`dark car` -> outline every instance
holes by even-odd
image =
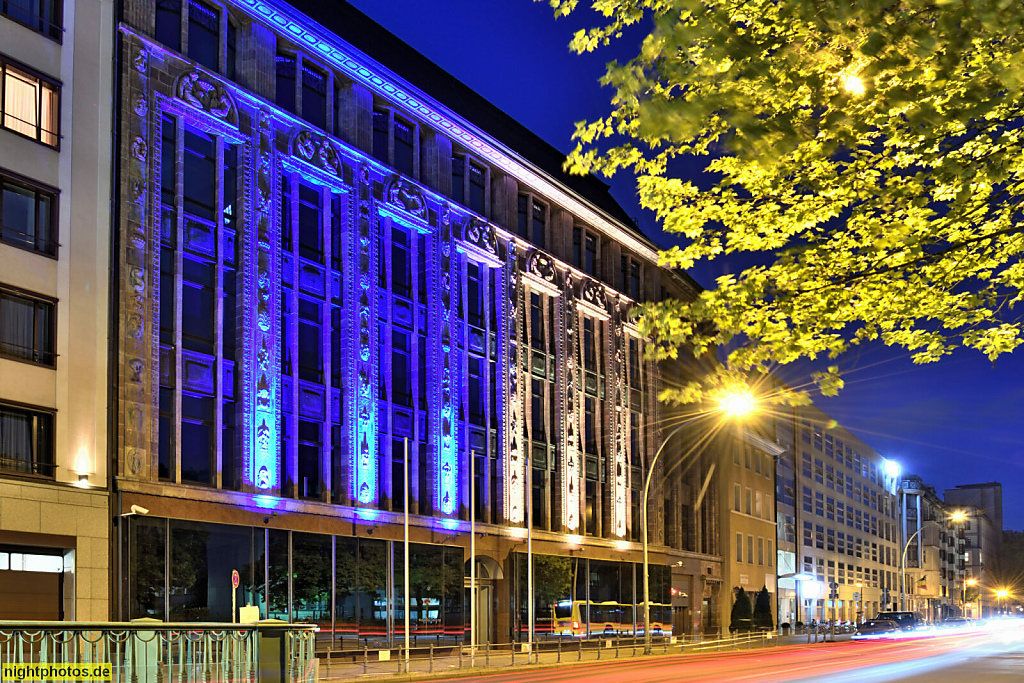
[[[865,622],[859,625],[853,637],[854,640],[869,639],[875,639],[891,637],[901,632],[901,628],[897,622],[889,619],[884,619],[876,618]]]
[[[922,630],[927,628],[927,624],[922,614],[917,612],[905,611],[887,611],[885,612],[880,612],[873,618],[876,620],[886,620],[895,621],[899,626],[902,631],[907,631]]]

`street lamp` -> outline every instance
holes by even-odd
[[[998,601],[999,614],[1002,615],[1005,613],[1004,601],[1009,595],[1009,591],[1006,589],[997,589],[996,592],[997,601]]]
[[[972,578],[964,580],[963,589],[963,594],[962,607],[965,618],[967,614],[966,608],[967,604],[966,594],[968,586],[974,587],[978,583],[976,579]]]
[[[933,525],[937,525],[943,521],[961,522],[965,520],[967,516],[963,511],[957,511],[949,516],[946,520],[940,519],[927,522],[919,527],[908,539],[903,549],[901,557],[901,611],[906,611],[906,557],[909,546],[915,537],[916,537],[926,528]],[[920,556],[918,562],[920,563]]]
[[[686,420],[671,431],[663,440],[649,464],[642,495],[643,570],[644,590],[644,627],[645,635],[644,654],[649,655],[652,651],[651,635],[649,570],[648,549],[648,500],[651,481],[655,466],[663,450],[673,436],[705,415],[701,414]],[[753,396],[748,392],[732,392],[720,398],[718,410],[732,416],[742,416],[753,410],[755,403]],[[704,490],[700,491],[702,498]]]

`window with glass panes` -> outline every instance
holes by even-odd
[[[540,248],[545,248],[548,219],[548,206],[530,193],[519,193],[517,200],[517,234]]]
[[[51,256],[57,255],[58,191],[24,178],[19,175],[0,169],[0,241],[9,244]]]
[[[60,95],[60,84],[19,64],[4,59],[0,59],[0,126],[48,146],[59,147]]]

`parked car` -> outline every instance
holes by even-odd
[[[890,637],[894,637],[901,632],[901,628],[897,622],[890,619],[885,619],[878,618],[866,621],[859,625],[853,636],[854,640],[878,639]]]
[[[886,611],[880,612],[873,618],[876,620],[888,620],[895,621],[899,626],[902,631],[926,630],[929,626],[921,613],[908,611]]]

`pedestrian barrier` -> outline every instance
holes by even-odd
[[[112,683],[219,683],[228,682],[263,683],[314,683],[318,677],[315,649],[315,625],[301,625],[269,620],[253,624],[195,623],[168,623],[149,619],[130,622],[24,622],[0,621],[0,665],[110,664]]]
[[[365,650],[356,656],[351,650],[320,653],[323,662],[319,668],[322,680],[340,680],[371,677],[391,677],[407,674],[434,674],[471,668],[518,668],[540,664],[568,664],[609,659],[626,659],[643,656],[644,638],[600,638],[584,639],[567,637],[528,643],[482,644],[473,649],[469,646],[437,646],[409,647],[407,658],[403,645],[377,651]],[[776,634],[757,632],[720,637],[694,636],[660,637],[653,639],[653,656],[682,655],[775,647],[780,642]]]

